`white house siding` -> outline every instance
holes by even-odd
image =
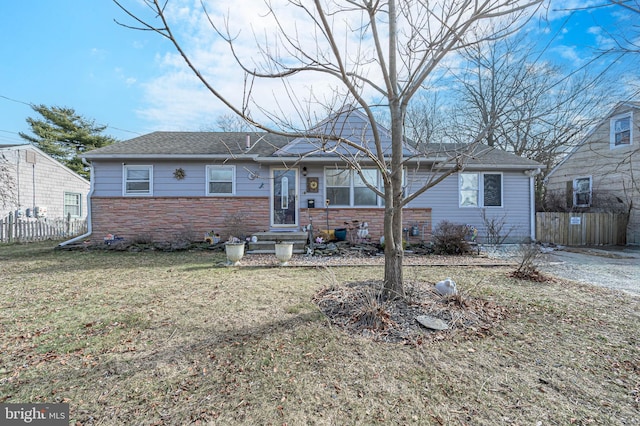
[[[519,172],[503,172],[503,206],[484,208],[488,219],[494,218],[500,222],[504,221],[503,234],[510,233],[506,242],[512,243],[526,240],[531,236],[530,219],[531,212],[530,185],[529,177]],[[435,229],[441,221],[445,220],[455,223],[474,225],[479,231],[480,240],[486,240],[486,228],[483,221],[481,208],[459,207],[459,192],[458,175],[454,174],[429,190],[422,196],[410,203],[409,207],[428,207],[432,209],[432,228]],[[411,185],[415,190],[420,183],[426,180],[427,174],[415,176],[415,183]]]
[[[27,209],[38,207],[47,207],[47,217],[56,219],[64,217],[64,196],[65,192],[81,194],[81,218],[87,218],[87,196],[91,183],[31,145],[5,147],[0,149],[9,162],[15,175],[15,180],[18,187],[18,191],[15,204],[0,211],[0,217],[5,217],[9,212],[21,209],[25,215]]]
[[[631,144],[627,146],[620,146],[612,149],[610,145],[610,117],[625,113],[631,109],[627,106],[621,105],[612,112],[609,116],[602,120],[572,153],[550,173],[547,180],[546,189],[549,193],[559,194],[561,199],[569,200],[572,195],[567,193],[567,184],[577,178],[591,177],[594,203],[592,211],[596,211],[619,207],[616,203],[622,202],[626,208],[632,204],[627,233],[627,244],[640,244],[640,187],[639,183],[640,167],[640,109],[636,108],[633,113],[633,139]],[[597,199],[608,201],[598,206]]]

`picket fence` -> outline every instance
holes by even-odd
[[[572,213],[538,212],[536,216],[536,237],[537,241],[571,246],[618,245],[626,245],[626,231],[628,216],[624,214],[604,213]]]
[[[87,232],[87,223],[86,219],[71,218],[70,215],[65,218],[54,219],[48,218],[31,219],[15,218],[12,213],[5,218],[0,220],[0,243],[25,242],[31,242],[47,240],[60,240],[70,238]]]

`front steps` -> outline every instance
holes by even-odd
[[[246,254],[275,254],[275,246],[276,242],[294,242],[293,253],[296,254],[302,254],[306,253],[306,248],[308,233],[304,232],[270,231],[268,232],[260,232],[252,234],[252,237],[257,237],[257,242],[249,242]]]

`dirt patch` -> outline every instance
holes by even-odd
[[[382,342],[421,344],[426,341],[448,340],[458,336],[472,337],[484,337],[490,334],[492,329],[510,315],[506,308],[493,302],[462,294],[444,297],[438,294],[431,283],[417,282],[405,284],[406,297],[393,300],[380,300],[382,281],[362,281],[340,286],[336,285],[322,290],[316,294],[313,300],[333,325],[338,327],[350,335],[366,337]],[[419,324],[416,317],[424,315],[443,320],[450,329],[438,331],[427,328]]]

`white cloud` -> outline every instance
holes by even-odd
[[[217,91],[235,105],[241,106],[248,93],[260,107],[296,122],[302,121],[298,114],[301,109],[323,110],[323,104],[329,103],[345,89],[326,73],[302,73],[284,83],[281,79],[246,81],[243,72],[239,70],[226,42],[216,35],[207,19],[201,12],[199,1],[183,0],[169,3],[167,12],[174,33],[197,69]],[[186,65],[182,57],[174,51],[157,55],[155,65],[162,75],[143,83],[147,107],[138,111],[141,117],[163,129],[197,130],[212,125],[218,116],[230,111],[203,87]],[[269,14],[264,3],[251,0],[211,0],[206,3],[212,21],[221,30],[230,28],[236,55],[251,69],[261,69],[264,53],[280,58],[288,64],[295,64],[295,50],[283,40],[277,39],[278,25]],[[353,65],[353,69],[383,87],[384,83],[373,52],[371,43],[361,43],[360,34],[352,30],[365,25],[360,15],[354,15],[351,22],[336,20],[332,25],[339,37],[339,47],[345,51],[343,58],[352,59],[359,55],[366,57],[368,61]],[[286,0],[274,0],[269,3],[278,11],[277,17],[293,39],[314,56],[325,57],[327,61],[333,62],[330,51],[316,42],[316,28],[307,27],[309,19],[299,7],[294,7]],[[446,65],[454,66],[459,59],[454,56],[447,59]],[[260,109],[250,103],[251,110],[260,118]],[[364,97],[373,97],[377,95],[370,87]],[[269,48],[268,52],[260,51],[256,43]]]

